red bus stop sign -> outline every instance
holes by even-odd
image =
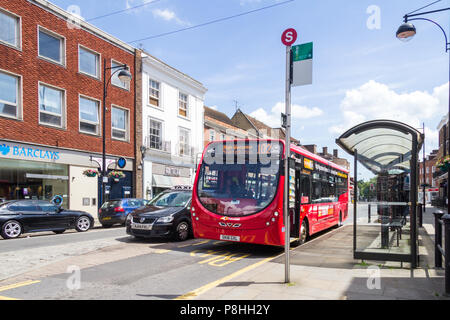
[[[297,33],[295,29],[291,28],[289,28],[283,32],[281,39],[283,44],[286,46],[291,46],[297,39]]]

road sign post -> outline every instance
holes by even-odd
[[[283,116],[283,120],[285,127],[285,151],[284,174],[285,179],[284,184],[283,214],[284,220],[285,244],[285,283],[290,283],[290,258],[289,254],[290,246],[290,227],[289,204],[289,168],[290,146],[291,115],[291,81],[292,83],[291,74],[291,46],[297,39],[297,31],[291,28],[284,31],[282,35],[282,42],[286,47],[286,80],[285,85],[286,89],[285,96],[285,113]]]

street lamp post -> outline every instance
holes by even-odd
[[[107,175],[106,156],[106,109],[106,105],[107,89],[114,75],[118,72],[118,77],[122,82],[127,83],[131,82],[132,76],[128,70],[128,66],[125,64],[117,66],[113,66],[109,67],[106,66],[106,57],[103,63],[103,86],[103,99],[102,122],[102,175],[102,196],[101,203],[105,202],[105,194],[106,184],[108,181]],[[106,74],[107,70],[113,70],[115,70],[106,81]]]
[[[450,44],[446,33],[444,29],[436,22],[430,19],[426,18],[411,18],[414,17],[435,13],[450,10],[450,7],[436,10],[424,12],[414,13],[418,10],[412,12],[412,13],[404,15],[404,22],[398,29],[396,33],[397,38],[403,41],[409,41],[416,34],[416,30],[415,26],[408,21],[418,20],[422,20],[430,22],[436,25],[443,32],[445,39],[445,50],[449,55],[449,99],[448,112],[450,117]],[[450,212],[450,184],[449,186],[450,177],[447,177],[447,212]],[[450,154],[450,153],[447,149],[447,154]],[[423,168],[425,171],[425,162]]]

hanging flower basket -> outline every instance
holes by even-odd
[[[436,163],[436,165],[440,170],[444,172],[448,172],[450,168],[450,156],[448,155],[443,158],[439,159]]]
[[[125,178],[125,174],[121,171],[111,171],[108,175],[109,177],[114,179],[114,181],[118,182],[118,179]]]
[[[97,170],[93,169],[88,169],[84,171],[83,170],[83,175],[87,176],[88,177],[95,177],[100,173]]]

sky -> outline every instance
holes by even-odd
[[[288,28],[295,28],[299,34],[296,44],[314,42],[313,84],[292,88],[292,135],[304,144],[316,144],[319,150],[326,145],[328,150],[339,149],[339,155],[353,163],[352,158],[336,145],[335,138],[358,123],[374,119],[391,119],[404,122],[420,129],[424,122],[426,140],[425,147],[427,154],[438,146],[437,126],[448,109],[449,53],[445,53],[445,41],[443,33],[438,27],[427,21],[413,21],[418,33],[411,41],[404,43],[394,37],[404,15],[434,1],[422,0],[320,0],[312,1],[288,0],[51,0],[55,5],[72,12],[77,12],[87,21],[114,36],[136,47],[142,47],[149,53],[202,83],[208,90],[205,96],[205,105],[223,112],[232,117],[237,107],[273,127],[280,127],[280,112],[284,111],[285,91],[285,48],[281,42],[281,33]],[[426,16],[449,30],[450,10]],[[433,10],[450,6],[450,0],[443,0],[424,10]],[[94,18],[147,3],[151,3],[135,9],[101,18]],[[360,178],[368,179],[372,174],[359,165]],[[240,16],[199,27],[195,26],[234,15]],[[272,5],[276,6],[244,15],[239,14]],[[191,29],[158,37],[153,37],[184,28]]]

